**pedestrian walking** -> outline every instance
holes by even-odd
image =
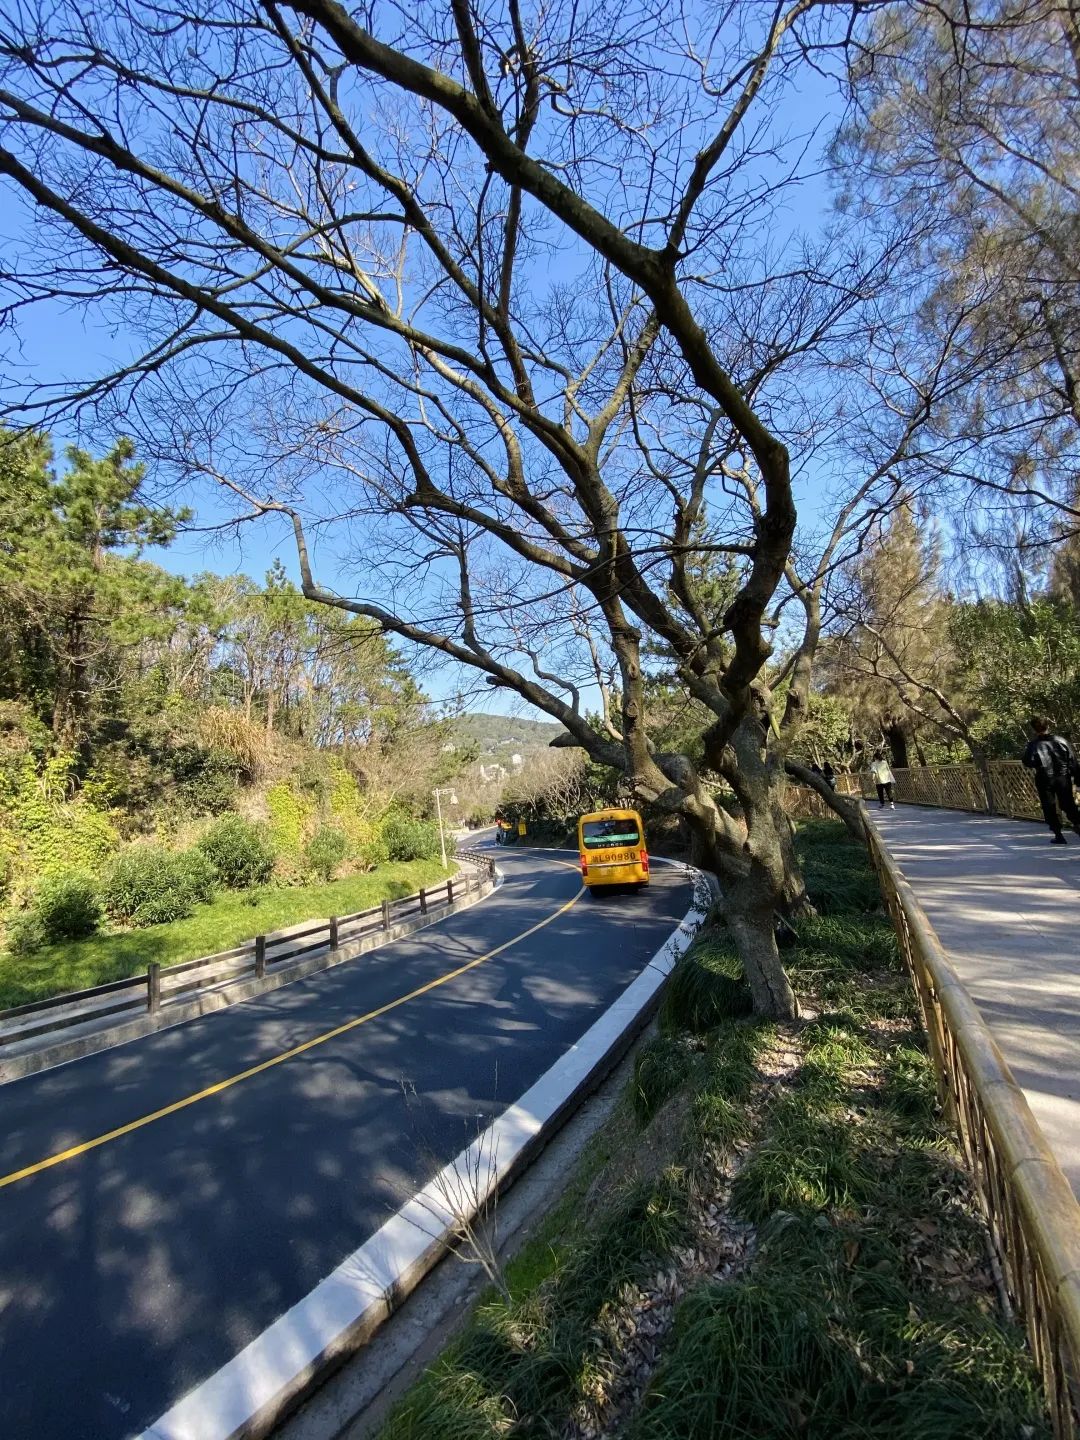
[[[1051,844],[1066,844],[1062,826],[1062,813],[1076,832],[1080,835],[1080,815],[1073,789],[1074,780],[1080,779],[1080,765],[1070,744],[1063,736],[1051,732],[1050,720],[1036,715],[1029,722],[1033,735],[1026,748],[1022,759],[1024,766],[1031,770],[1045,819],[1052,832]]]
[[[895,809],[894,790],[895,777],[888,763],[882,756],[873,761],[870,767],[870,771],[876,787],[880,808],[884,808],[887,800],[891,809]]]

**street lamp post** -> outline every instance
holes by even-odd
[[[448,868],[447,863],[443,822],[441,807],[441,796],[445,794],[451,797],[451,804],[455,800],[452,787],[436,788],[432,791],[436,800],[442,866],[444,870]]]

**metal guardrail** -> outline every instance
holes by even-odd
[[[984,1213],[1010,1301],[1026,1327],[1031,1350],[1042,1377],[1057,1440],[1075,1440],[1080,1433],[1080,1206],[976,1005],[958,977],[911,888],[873,828],[869,826],[869,849],[902,950],[921,1004],[942,1101],[954,1119]]]
[[[345,944],[387,929],[411,912],[419,916],[452,904],[457,896],[469,894],[487,878],[495,878],[495,860],[481,851],[461,850],[456,857],[477,868],[435,886],[346,915],[259,936],[233,949],[170,966],[150,963],[146,972],[83,990],[63,994],[0,1011],[0,1051],[7,1046],[96,1020],[146,1012],[153,1014],[170,1001],[209,988],[279,973],[284,966],[320,951],[332,954]]]

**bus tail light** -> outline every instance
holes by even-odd
[[[639,860],[640,866],[643,872],[647,875],[649,874],[649,857],[647,852],[643,848],[640,853]]]
[[[579,856],[581,872],[583,878],[587,877],[588,871],[588,858],[586,854],[582,853]]]

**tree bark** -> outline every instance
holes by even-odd
[[[720,909],[743,966],[752,996],[755,1015],[789,1021],[798,1016],[798,1005],[776,946],[777,917],[800,912],[809,904],[792,844],[791,828],[781,808],[776,782],[783,777],[767,753],[765,733],[757,717],[747,714],[719,755],[714,752],[712,764],[734,788],[746,825],[745,839],[737,852],[727,837],[715,831],[702,846],[707,866],[716,874],[720,887]],[[692,826],[701,819],[689,814]]]

